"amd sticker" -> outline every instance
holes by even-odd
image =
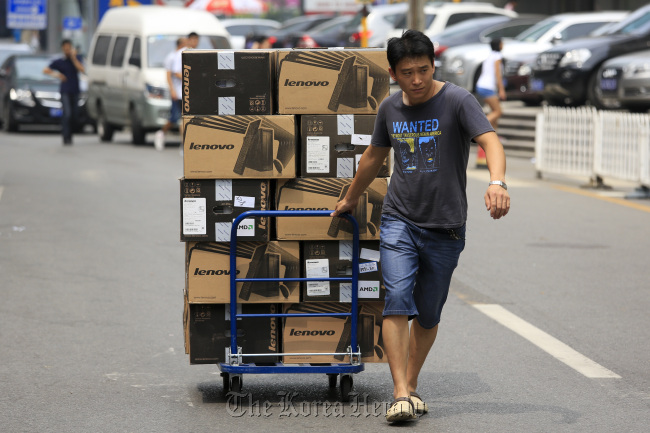
[[[255,219],[251,218],[247,218],[249,219],[244,219],[240,221],[237,229],[237,236],[255,236]]]
[[[379,299],[380,295],[380,286],[379,281],[366,281],[358,280],[358,298],[371,299]]]

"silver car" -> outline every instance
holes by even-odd
[[[624,12],[594,12],[592,13],[569,13],[554,15],[536,24],[512,39],[504,39],[503,56],[507,63],[508,56],[519,56],[523,54],[535,55],[552,47],[556,44],[587,35],[604,25],[622,20],[628,13]],[[465,45],[451,48],[444,52],[440,59],[440,70],[437,75],[438,79],[451,82],[472,91],[481,71],[481,65],[490,53],[489,43]]]
[[[646,112],[650,107],[650,50],[644,50],[612,58],[603,63],[598,73],[600,90],[602,94],[603,103],[609,108],[625,108],[637,112]]]

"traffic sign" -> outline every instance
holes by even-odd
[[[63,18],[63,29],[66,30],[81,30],[82,28],[82,18],[78,16],[68,16]]]
[[[41,30],[47,28],[47,0],[7,0],[7,28],[20,29]]]

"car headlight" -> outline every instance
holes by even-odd
[[[168,89],[162,87],[158,87],[148,84],[146,84],[146,96],[153,99],[168,99],[170,98]]]
[[[18,102],[26,106],[32,107],[36,105],[31,91],[27,89],[14,89],[12,88],[9,93],[10,99],[14,101]]]
[[[464,63],[462,59],[458,58],[454,58],[449,64],[447,67],[447,71],[453,74],[462,75],[464,72]]]
[[[518,69],[517,74],[520,76],[528,76],[532,74],[532,69],[530,65],[528,64],[522,64]]]
[[[580,49],[576,49],[568,51],[561,59],[559,65],[560,67],[573,66],[577,68],[581,68],[584,63],[590,58],[592,54],[590,50],[585,48]]]
[[[650,63],[645,63],[643,64],[637,64],[627,65],[623,67],[623,76],[627,78],[633,77],[637,75],[646,75],[650,73]]]

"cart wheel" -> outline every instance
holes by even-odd
[[[223,372],[221,374],[223,382],[223,393],[226,394],[229,390],[230,384],[230,380],[229,373]]]
[[[327,374],[329,381],[329,387],[331,388],[335,388],[337,384],[338,374]]]
[[[348,402],[350,397],[350,393],[352,389],[353,384],[353,380],[351,375],[341,375],[340,384],[341,400],[344,402]]]
[[[242,388],[242,377],[240,376],[232,376],[230,380],[230,391],[237,392],[237,393],[241,392]]]

